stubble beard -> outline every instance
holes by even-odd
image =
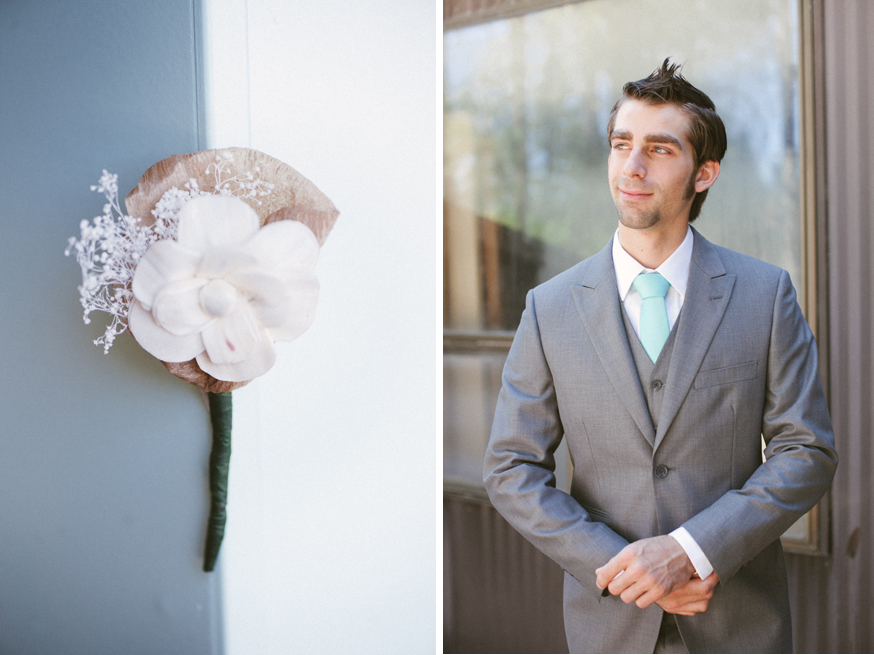
[[[661,206],[648,210],[631,208],[616,205],[619,222],[625,227],[630,229],[641,230],[650,228],[658,224],[662,218]],[[696,195],[695,184],[696,173],[692,173],[684,190],[683,199],[684,203]]]
[[[640,209],[634,209],[617,206],[617,210],[619,221],[624,227],[637,230],[650,228],[657,224],[661,219],[661,212],[660,208],[648,211]]]

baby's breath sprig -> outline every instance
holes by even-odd
[[[249,172],[242,176],[238,174],[223,180],[223,175],[229,173],[229,168],[233,162],[233,154],[227,151],[215,156],[215,162],[211,163],[204,172],[208,175],[212,172],[215,177],[215,193],[221,195],[241,198],[254,198],[259,207],[262,203],[257,197],[269,195],[276,186],[260,179],[261,168],[257,165],[253,172]]]
[[[90,190],[103,193],[107,201],[103,208],[103,214],[90,221],[82,220],[80,224],[80,238],[70,237],[65,253],[68,257],[74,251],[82,273],[82,284],[78,286],[80,301],[84,309],[83,322],[90,325],[90,314],[97,310],[111,315],[111,321],[104,334],[93,342],[108,352],[117,336],[126,330],[133,294],[131,288],[134,273],[140,260],[152,244],[160,240],[177,238],[179,210],[190,200],[211,193],[201,190],[193,177],[180,189],[175,186],[163,194],[152,213],[155,219],[153,225],[143,226],[141,220],[121,212],[118,196],[117,175],[104,170],[97,185],[92,185]],[[274,185],[260,179],[260,167],[256,167],[254,173],[226,177],[233,160],[231,153],[225,151],[206,169],[208,175],[212,168],[216,179],[213,194],[253,199],[260,205],[259,196],[266,196],[272,192]]]
[[[82,220],[80,224],[81,238],[70,237],[65,253],[68,257],[74,250],[82,273],[82,284],[78,287],[81,303],[84,309],[83,320],[88,325],[91,321],[89,315],[96,310],[109,313],[112,319],[103,336],[95,340],[93,344],[104,346],[104,354],[108,352],[117,336],[125,331],[132,295],[130,286],[137,264],[150,245],[159,238],[155,228],[142,226],[140,220],[121,212],[118,197],[117,175],[104,170],[98,184],[91,186],[91,190],[103,193],[107,201],[103,208],[103,215],[96,217],[91,221]],[[161,227],[163,232],[171,231],[165,223]]]

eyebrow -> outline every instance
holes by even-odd
[[[675,137],[669,134],[654,134],[644,137],[644,143],[670,144],[684,150],[682,143]],[[617,130],[612,133],[610,140],[615,139],[632,140],[632,135],[630,132]]]

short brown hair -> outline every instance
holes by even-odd
[[[687,137],[693,148],[696,165],[696,170],[707,161],[720,162],[726,152],[727,142],[724,124],[716,112],[715,105],[709,97],[686,80],[680,73],[681,66],[670,62],[670,58],[666,58],[662,65],[646,78],[633,82],[626,83],[623,87],[623,95],[616,103],[611,112],[608,124],[608,140],[611,138],[618,110],[626,98],[636,99],[651,104],[675,104],[691,118],[691,125]],[[691,207],[689,221],[694,221],[698,216],[709,191],[705,190],[697,193]]]

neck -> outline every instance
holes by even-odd
[[[618,230],[619,241],[624,250],[643,266],[650,269],[655,269],[671,256],[682,243],[686,236],[688,223],[684,222],[679,228],[666,231],[645,231],[626,227],[620,223]]]

